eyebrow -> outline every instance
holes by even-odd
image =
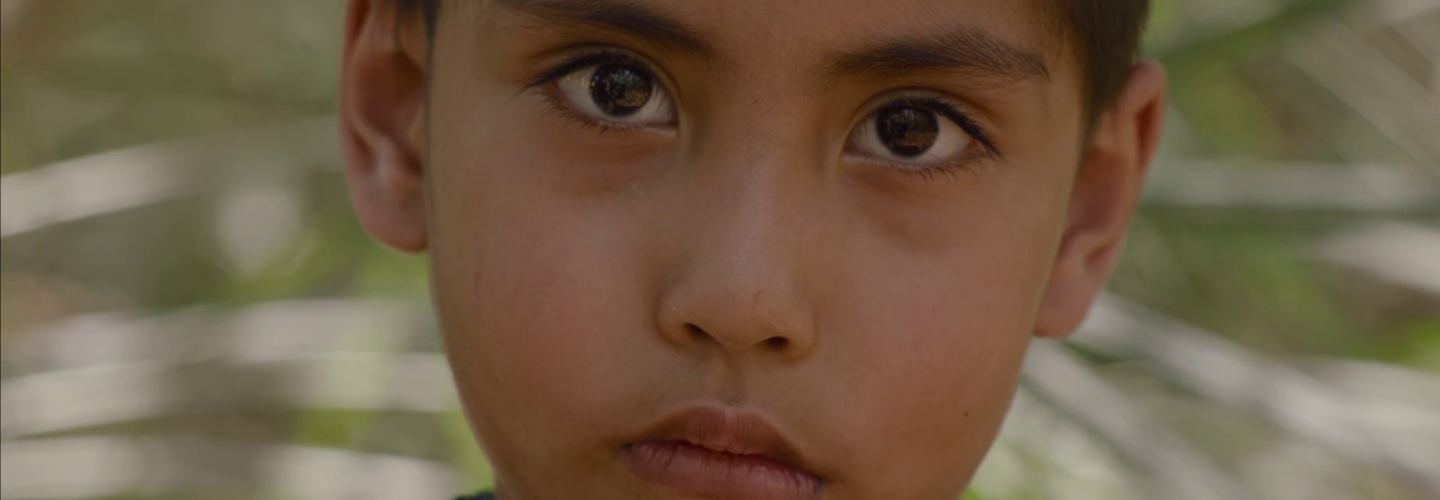
[[[979,28],[963,26],[944,31],[901,38],[889,38],[859,50],[831,55],[822,74],[826,81],[835,81],[843,77],[861,75],[886,79],[928,72],[959,72],[991,75],[1018,81],[1050,82],[1051,72],[1045,58],[1033,51],[1017,47]],[[586,25],[617,31],[667,49],[690,53],[710,61],[719,61],[717,48],[693,30],[654,8],[629,0],[492,0],[497,4],[521,14],[552,23]]]
[[[715,60],[718,52],[715,47],[698,34],[662,13],[644,5],[626,0],[495,0],[495,3],[519,13],[553,23],[587,25],[621,32],[663,48],[692,54],[708,60]]]
[[[857,51],[833,55],[824,74],[828,82],[845,76],[864,75],[885,78],[892,78],[926,72],[961,72],[987,74],[1019,81],[1026,80],[1048,82],[1051,78],[1050,69],[1044,58],[1035,52],[1017,47],[978,28],[962,27],[937,33],[923,34],[908,38],[889,39]]]

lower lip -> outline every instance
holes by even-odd
[[[724,500],[810,500],[818,497],[820,480],[815,476],[767,457],[755,455],[741,455],[719,452],[680,441],[649,441],[631,444],[625,448],[629,464],[633,471],[643,478],[687,494]]]

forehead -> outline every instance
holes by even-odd
[[[660,62],[670,76],[692,79],[690,99],[723,94],[770,107],[909,88],[940,91],[973,105],[978,112],[1014,125],[1037,129],[1081,119],[1083,81],[1069,49],[1061,44],[1048,0],[484,0],[451,0],[445,6],[437,49],[444,59],[473,60],[476,49],[491,55],[509,54],[533,63],[561,51],[589,45],[618,45]],[[523,65],[493,68],[485,74],[524,74]]]
[[[1050,11],[1040,0],[488,0],[484,2],[456,2],[461,10],[477,10],[501,14],[518,14],[530,22],[600,21],[594,24],[624,25],[637,33],[648,31],[700,50],[717,61],[735,63],[751,59],[783,58],[787,56],[814,56],[823,51],[833,52],[925,39],[986,48],[992,54],[1005,55],[1046,72],[1059,61],[1065,51]]]

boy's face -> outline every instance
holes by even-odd
[[[1039,5],[1011,0],[689,0],[458,1],[445,3],[431,49],[418,19],[398,18],[392,1],[351,2],[342,111],[351,181],[361,218],[377,237],[401,249],[429,251],[435,302],[465,409],[495,466],[504,498],[947,499],[961,492],[988,448],[1008,406],[1027,344],[1033,335],[1063,336],[1079,322],[1112,264],[1158,129],[1163,80],[1156,68],[1142,64],[1085,148],[1081,71]]]

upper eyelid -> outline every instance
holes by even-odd
[[[871,100],[863,109],[861,124],[873,119],[876,112],[889,106],[899,103],[912,103],[926,107],[940,114],[946,119],[953,122],[968,134],[990,154],[1003,159],[1004,154],[995,143],[987,127],[976,121],[972,116],[977,113],[967,111],[970,107],[962,101],[947,96],[940,92],[926,89],[902,89],[881,94]]]
[[[862,122],[869,119],[875,112],[897,103],[907,102],[925,105],[941,104],[944,108],[961,116],[972,122],[975,120],[971,116],[977,113],[968,112],[972,108],[961,100],[949,97],[940,92],[918,88],[902,88],[881,93],[869,99],[860,107]]]
[[[890,90],[876,94],[865,102],[862,108],[872,112],[899,101],[926,102],[939,102],[960,110],[970,110],[974,107],[962,99],[951,96],[946,92],[920,87],[905,87]]]
[[[637,65],[655,78],[666,93],[673,95],[664,73],[657,64],[640,55],[617,47],[593,46],[586,48],[578,48],[567,51],[571,54],[563,58],[562,62],[555,64],[539,76],[526,83],[523,88],[532,88],[550,83],[578,70],[607,63],[623,62]]]
[[[652,127],[624,124],[594,117],[574,109],[574,105],[565,98],[555,94],[554,86],[562,79],[581,70],[609,63],[623,63],[633,65],[651,76],[655,81],[661,95],[670,102],[671,112],[678,116],[679,111],[674,95],[657,65],[651,62],[646,58],[627,50],[605,46],[592,46],[575,49],[565,50],[560,62],[549,64],[541,75],[530,80],[521,87],[519,93],[537,92],[554,108],[585,124],[612,130],[632,130]]]
[[[872,98],[864,108],[861,121],[850,125],[852,129],[871,119],[876,111],[899,102],[907,101],[922,104],[929,104],[932,110],[941,114],[971,135],[991,156],[1004,157],[1003,152],[994,144],[985,128],[970,117],[975,114],[966,112],[971,106],[942,92],[921,88],[906,88],[889,91]],[[610,62],[621,62],[635,64],[655,78],[660,89],[670,99],[675,113],[679,113],[679,97],[663,71],[646,57],[618,47],[596,46],[574,49],[574,53],[524,86],[521,91],[550,84],[578,70]]]

